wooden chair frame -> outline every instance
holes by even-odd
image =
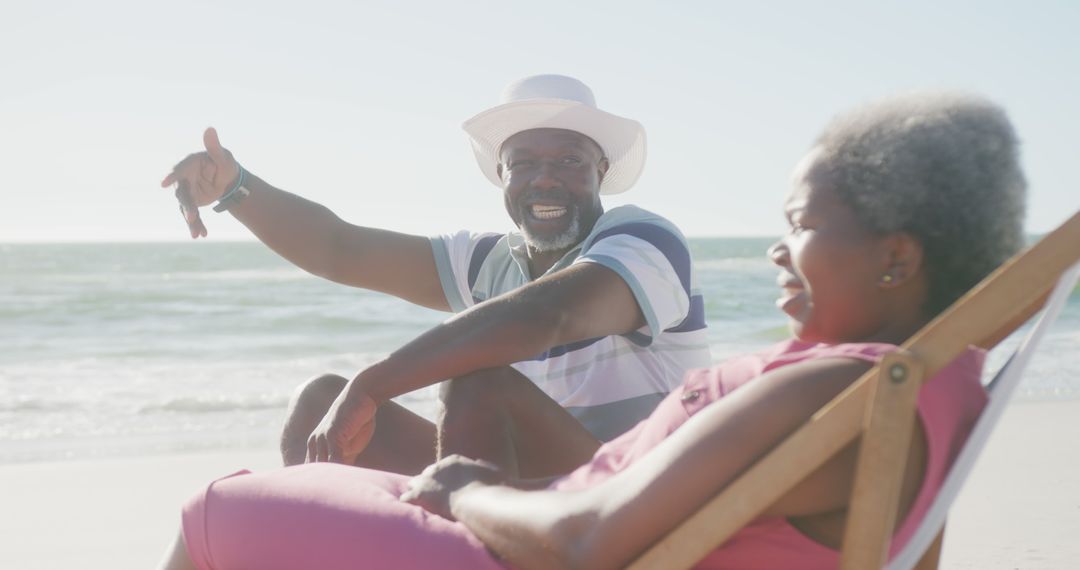
[[[674,530],[643,553],[630,567],[639,570],[691,567],[855,439],[861,437],[855,477],[841,556],[841,568],[852,570],[884,567],[898,510],[899,491],[916,414],[916,399],[920,386],[972,345],[990,349],[1030,319],[1042,306],[1051,289],[1063,273],[1080,260],[1080,211],[1033,246],[1004,264],[810,418],[808,422],[782,442]],[[936,568],[943,538],[943,529],[916,568]]]

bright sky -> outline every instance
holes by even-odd
[[[354,223],[425,234],[461,229],[504,230],[510,227],[499,192],[476,168],[459,123],[494,103],[507,82],[536,73],[563,73],[590,84],[601,108],[642,121],[649,135],[649,159],[636,188],[606,204],[633,202],[670,218],[690,236],[777,235],[784,229],[779,207],[793,165],[832,115],[865,100],[912,89],[951,88],[981,93],[1006,106],[1023,141],[1023,158],[1030,185],[1028,231],[1047,231],[1080,208],[1080,144],[1080,3],[1065,0],[1015,3],[915,1],[895,2],[726,2],[444,1],[170,2],[106,1],[4,2],[0,10],[0,241],[182,240],[188,237],[170,193],[157,184],[179,158],[201,149],[201,131],[212,124],[241,163],[271,183],[322,203]],[[211,239],[247,239],[250,235],[230,215],[205,212]]]

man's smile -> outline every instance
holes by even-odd
[[[532,218],[539,220],[551,220],[563,217],[567,214],[568,208],[564,206],[534,204],[530,206],[528,211]]]

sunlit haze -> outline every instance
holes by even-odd
[[[883,3],[617,2],[161,2],[107,1],[99,2],[3,3],[0,12],[0,193],[0,242],[185,240],[188,234],[169,191],[157,185],[175,162],[201,147],[201,132],[211,124],[242,164],[274,185],[323,203],[351,222],[426,235],[459,229],[506,230],[511,226],[499,191],[477,169],[459,123],[494,104],[506,83],[537,72],[575,75],[593,88],[600,108],[642,121],[648,133],[649,153],[644,175],[632,191],[604,202],[609,206],[632,202],[670,218],[690,236],[776,235],[784,229],[780,206],[792,168],[831,115],[869,99],[917,89],[959,89],[984,95],[1006,107],[1023,141],[1023,160],[1030,185],[1028,232],[1047,231],[1080,207],[1080,178],[1075,167],[1080,129],[1080,2],[950,3],[920,1]],[[210,240],[252,239],[229,215],[205,211]]]

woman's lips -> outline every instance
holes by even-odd
[[[788,314],[793,316],[800,311],[799,305],[802,305],[805,298],[805,290],[800,280],[793,275],[787,273],[783,273],[778,276],[776,281],[781,290],[781,294],[775,303],[779,309]]]

